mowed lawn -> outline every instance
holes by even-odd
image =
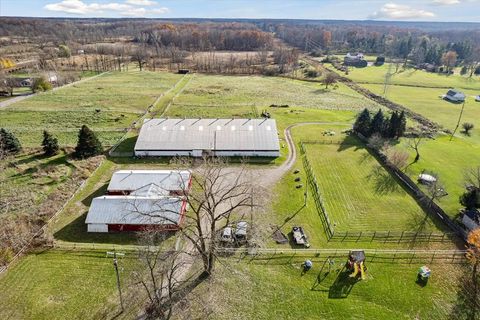
[[[170,89],[182,76],[177,74],[142,71],[131,71],[127,72],[112,72],[90,80],[51,92],[42,93],[36,96],[16,103],[6,108],[0,109],[0,126],[8,129],[17,134],[22,144],[28,147],[38,147],[41,141],[42,130],[48,130],[58,137],[61,145],[75,145],[79,128],[85,124],[97,132],[102,142],[107,145],[115,144],[130,125],[163,93]]]
[[[186,113],[202,117],[211,116],[211,109],[215,109],[215,115],[222,116],[251,117],[252,107],[256,107],[260,112],[273,104],[280,105],[288,105],[292,107],[301,107],[334,110],[359,110],[366,107],[372,107],[376,104],[340,84],[337,89],[330,88],[326,91],[322,84],[277,77],[204,75],[197,74],[188,84],[184,90],[175,100],[168,114],[172,116],[180,116]]]
[[[315,173],[327,211],[336,231],[425,231],[436,230],[431,221],[414,200],[376,160],[355,137],[346,137],[341,145],[329,144],[305,144],[306,152]]]
[[[22,259],[6,272],[0,275],[0,319],[49,319],[98,319],[111,318],[119,312],[115,273],[111,258],[106,257],[105,251],[76,251],[50,250],[36,254],[30,254]],[[127,255],[119,260],[120,272],[121,279],[125,279],[129,273],[135,260]]]
[[[292,261],[288,255],[284,258],[261,261],[247,259],[241,262],[229,260],[219,264],[212,281],[202,283],[193,293],[211,301],[213,313],[212,319],[231,319],[234,314],[235,318],[252,319],[416,319],[462,319],[466,306],[457,300],[462,291],[462,286],[458,281],[463,270],[461,265],[436,264],[430,265],[433,274],[427,286],[423,287],[415,283],[418,267],[423,264],[375,263],[367,262],[367,279],[356,282],[348,278],[349,272],[345,272],[343,267],[347,259],[335,259],[334,264],[330,269],[325,258],[310,258],[313,262],[313,268],[302,276],[301,264],[303,261],[297,258]]]
[[[480,76],[475,76],[471,77],[458,75],[458,73],[453,75],[447,75],[427,72],[423,70],[418,70],[411,68],[404,69],[400,66],[399,71],[395,73],[395,65],[393,65],[389,71],[389,65],[388,63],[381,66],[370,66],[363,68],[358,68],[350,67],[347,77],[359,83],[384,84],[386,74],[390,71],[393,75],[390,78],[389,83],[396,85],[421,86],[443,88],[455,88],[480,90]]]

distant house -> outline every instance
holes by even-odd
[[[463,215],[462,220],[462,222],[468,230],[473,230],[477,228],[480,228],[480,213],[478,210],[472,209],[474,210],[466,210]]]
[[[50,72],[45,75],[46,80],[52,84],[57,84],[58,81],[58,77],[56,73]]]
[[[465,94],[464,93],[459,91],[460,90],[452,89],[451,90],[447,90],[449,91],[443,96],[444,99],[449,101],[458,103],[459,102],[464,102],[466,98]]]
[[[27,78],[25,79],[21,79],[19,83],[19,86],[22,87],[30,87],[32,85],[33,81],[31,78]]]
[[[92,202],[85,222],[87,225],[88,232],[109,232],[154,230],[167,231],[173,231],[178,230],[184,219],[187,204],[185,200],[178,197],[169,197],[147,196],[130,195],[128,196],[105,196],[94,198]]]
[[[80,50],[77,50],[77,54],[83,54],[86,52],[82,49],[78,49]]]
[[[128,195],[144,187],[157,189],[157,193],[165,195],[181,195],[191,187],[191,174],[189,171],[161,170],[120,170],[113,174],[107,189],[107,195]]]
[[[364,56],[363,53],[347,53],[344,58],[344,64],[348,66],[362,67],[366,67],[368,64],[366,60],[364,60]]]

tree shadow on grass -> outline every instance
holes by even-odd
[[[330,286],[329,290],[328,299],[343,299],[348,297],[352,290],[355,284],[359,281],[357,277],[350,277],[351,272],[343,268],[338,274],[336,279],[334,283]]]
[[[469,268],[464,268],[463,273],[460,279],[458,284],[459,288],[457,292],[457,297],[453,307],[450,313],[449,319],[462,320],[476,320],[480,319],[480,295],[477,291],[476,295],[472,276],[472,270]]]
[[[342,141],[339,146],[337,150],[339,152],[354,148],[354,151],[365,149],[365,147],[358,138],[352,135],[347,135]]]
[[[380,195],[385,195],[396,192],[400,192],[402,190],[396,180],[385,170],[384,170],[382,166],[378,165],[373,167],[371,171],[367,176],[367,180],[372,180],[374,184],[374,190],[375,194]]]

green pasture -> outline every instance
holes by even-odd
[[[438,264],[430,265],[433,275],[425,287],[416,283],[416,271],[426,261],[411,265],[394,262],[367,262],[366,280],[356,281],[348,277],[350,273],[344,267],[347,257],[334,259],[331,266],[324,258],[310,258],[313,262],[313,268],[303,275],[301,265],[303,260],[287,254],[284,258],[275,256],[250,260],[248,257],[240,262],[231,259],[218,264],[215,275],[212,280],[203,283],[192,293],[212,298],[213,319],[231,319],[233,313],[237,318],[256,319],[467,319],[470,308],[463,303],[467,294],[463,286],[461,274],[464,269],[462,265],[452,265]]]
[[[119,312],[116,278],[111,257],[107,258],[105,251],[77,251],[50,250],[43,252],[33,253],[23,258],[6,272],[0,275],[0,319],[43,319],[47,320],[60,319],[102,319],[115,317]],[[119,259],[120,276],[124,284],[136,260],[134,259],[135,253],[129,253],[123,258]]]
[[[58,137],[61,145],[75,145],[79,128],[84,124],[99,132],[99,137],[104,144],[111,145],[118,141],[124,134],[126,129],[163,93],[172,87],[177,81],[181,79],[181,75],[164,73],[129,71],[131,72],[111,72],[97,78],[54,91],[42,93],[38,95],[16,103],[0,110],[0,126],[11,130],[17,135],[24,146],[31,147],[38,147],[41,141],[41,134],[44,129],[48,130]]]

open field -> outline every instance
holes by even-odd
[[[354,137],[345,137],[340,145],[330,144],[306,144],[305,148],[316,176],[327,211],[336,231],[418,231],[425,232],[436,229],[428,217],[415,201],[377,161],[365,148],[363,144]]]
[[[0,110],[0,127],[5,127],[17,134],[22,144],[28,147],[36,147],[40,144],[42,130],[47,129],[58,137],[61,145],[75,145],[79,128],[85,123],[98,133],[102,142],[107,145],[113,144],[124,134],[126,129],[164,92],[171,88],[177,81],[181,79],[181,75],[164,73],[129,71],[131,72],[112,72],[95,79],[51,92],[43,93]]]
[[[314,268],[302,276],[301,263],[304,261],[299,258],[292,260],[288,257],[270,260],[266,257],[260,261],[247,259],[240,262],[230,260],[218,265],[213,279],[200,285],[193,293],[203,296],[212,296],[212,306],[215,319],[231,319],[232,314],[239,318],[254,319],[461,319],[466,311],[459,311],[466,307],[461,303],[462,291],[461,277],[462,265],[435,264],[431,266],[433,275],[427,286],[423,287],[415,283],[417,269],[422,264],[374,263],[367,262],[367,280],[356,282],[349,278],[343,267],[347,259],[335,259],[332,268],[324,258],[312,258]]]
[[[0,319],[102,319],[114,317],[119,311],[115,273],[112,263],[112,257],[106,258],[105,251],[78,251],[49,250],[44,252],[33,253],[23,258],[7,272],[0,275]],[[128,254],[119,260],[120,277],[125,280],[135,261],[132,255]]]

